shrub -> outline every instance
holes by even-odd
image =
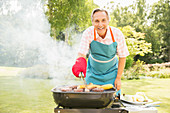
[[[125,69],[124,73],[123,77],[124,75],[124,78],[129,79],[139,79],[139,75],[142,75],[141,70],[143,70],[143,66],[144,62],[139,60],[137,61],[136,61],[134,65],[133,64],[133,68],[132,66],[127,69]]]
[[[165,61],[161,59],[153,59],[152,61],[151,59],[149,63],[153,64],[158,63],[163,63]]]
[[[159,71],[152,71],[148,73],[145,75],[151,77],[156,78],[170,78],[170,73]]]
[[[131,57],[129,55],[126,59],[125,69],[127,69],[131,67],[132,67],[132,65],[134,61],[135,60]]]

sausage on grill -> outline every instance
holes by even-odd
[[[66,87],[65,88],[61,88],[61,91],[64,92],[68,92],[72,91],[72,88]]]
[[[102,88],[95,88],[91,90],[94,92],[103,92],[105,90]]]
[[[74,92],[83,92],[83,89],[74,89]]]

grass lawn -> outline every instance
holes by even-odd
[[[141,80],[123,80],[122,83],[122,95],[123,93],[127,94],[132,95],[136,94],[136,92],[145,92],[146,96],[149,96],[147,97],[153,100],[153,102],[157,102],[158,101],[163,103],[159,104],[160,106],[161,107],[157,107],[158,111],[158,113],[170,113],[170,87],[169,89],[170,83],[170,79],[143,79]]]
[[[22,78],[15,76],[18,71],[19,73],[20,68],[10,68],[0,67],[0,113],[53,113],[53,110],[56,106],[53,99],[51,91],[50,90],[58,83],[54,83],[54,81],[49,79],[40,79]],[[145,92],[146,95],[155,102],[158,101],[162,102],[158,108],[158,112],[161,113],[169,113],[170,109],[170,88],[169,90],[170,83],[170,79],[143,79],[141,80],[123,80],[122,83],[122,93],[129,94],[134,94],[137,92]]]

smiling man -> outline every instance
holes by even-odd
[[[75,76],[78,77],[80,72],[83,72],[86,79],[87,84],[91,83],[101,85],[108,84],[112,84],[116,87],[118,91],[117,94],[120,93],[121,85],[121,77],[125,66],[126,58],[129,54],[126,44],[125,39],[121,31],[115,27],[109,26],[109,15],[107,11],[102,9],[94,9],[92,13],[91,18],[92,22],[92,26],[86,29],[83,33],[78,54],[78,57],[75,63],[72,68],[72,71]],[[89,54],[88,62],[86,62],[86,55],[90,50],[90,56]]]
[[[97,31],[98,35],[104,39],[107,32],[107,27],[109,24],[109,20],[108,13],[104,11],[101,11],[95,10],[94,13],[91,18],[92,20],[92,25],[93,25],[95,30]]]

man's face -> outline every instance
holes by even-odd
[[[107,27],[109,24],[109,20],[107,14],[104,12],[99,11],[99,12],[94,13],[93,17],[92,24],[99,35],[100,36],[103,38],[105,37],[107,29]]]

